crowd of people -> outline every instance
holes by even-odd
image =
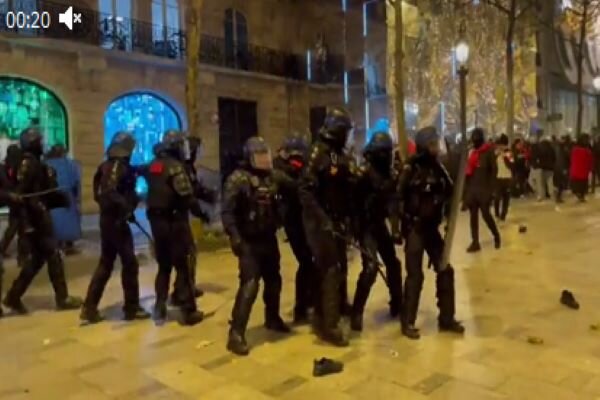
[[[360,162],[346,149],[353,122],[346,109],[331,108],[313,144],[297,134],[287,138],[273,158],[270,147],[259,135],[245,142],[243,160],[225,180],[222,197],[222,224],[239,264],[239,283],[231,315],[227,349],[240,356],[250,352],[245,332],[262,279],[265,328],[287,334],[291,329],[281,316],[280,299],[282,288],[278,231],[282,226],[298,264],[293,317],[295,325],[311,322],[315,333],[324,341],[340,347],[350,344],[341,319],[347,316],[352,330],[362,332],[365,306],[377,275],[381,275],[389,291],[389,317],[398,321],[403,335],[412,340],[421,338],[416,322],[424,276],[423,261],[425,252],[435,273],[439,330],[462,335],[464,328],[455,317],[455,285],[452,265],[442,265],[445,241],[439,230],[449,212],[454,186],[452,176],[462,172],[467,176],[463,204],[469,214],[472,240],[467,252],[480,251],[479,218],[480,213],[492,235],[495,248],[501,248],[501,236],[495,221],[507,219],[511,197],[525,195],[533,191],[540,201],[552,195],[559,202],[569,179],[573,192],[583,202],[600,143],[593,147],[585,134],[573,145],[567,140],[540,140],[533,144],[517,139],[511,146],[506,135],[488,139],[480,127],[471,132],[466,171],[456,171],[450,161],[448,173],[441,156],[441,138],[434,127],[423,128],[415,135],[411,157],[399,161],[389,130],[374,131],[361,153]],[[181,324],[194,326],[205,318],[196,301],[203,293],[196,284],[196,249],[190,227],[190,215],[209,222],[203,204],[214,204],[218,195],[198,180],[195,166],[202,142],[179,131],[167,131],[154,149],[155,159],[147,166],[132,166],[130,161],[137,142],[128,131],[115,134],[93,179],[94,197],[100,209],[101,255],[84,299],[69,296],[62,257],[53,227],[51,213],[69,206],[78,195],[68,183],[59,183],[53,167],[65,152],[55,148],[57,157],[42,158],[42,134],[38,128],[29,128],[20,135],[20,154],[11,182],[1,182],[0,202],[11,207],[11,214],[17,223],[20,272],[3,301],[4,306],[20,315],[28,312],[21,299],[35,276],[46,262],[59,309],[81,309],[80,318],[84,323],[99,323],[103,318],[98,307],[118,255],[122,263],[121,278],[124,294],[124,320],[153,319],[166,322],[168,303],[181,309]],[[146,210],[152,233],[153,254],[158,264],[155,286],[156,298],[152,315],[140,306],[138,275],[139,265],[134,250],[131,225],[139,225],[134,213],[140,201],[134,187],[137,177],[144,176],[148,184]],[[353,297],[348,294],[348,249],[353,247],[360,251],[362,267]],[[406,277],[404,281],[397,247],[404,245]],[[170,275],[176,269],[175,287],[169,297]],[[450,148],[447,159],[454,159]]]

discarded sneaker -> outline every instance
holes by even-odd
[[[344,367],[343,363],[330,359],[326,358],[322,358],[318,360],[314,360],[313,371],[313,377],[322,377],[327,375],[339,373],[343,371]]]
[[[576,300],[572,292],[563,289],[560,300],[561,304],[565,305],[565,306],[575,310],[578,310],[580,307],[579,303]]]

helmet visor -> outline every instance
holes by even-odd
[[[250,159],[251,166],[255,169],[260,170],[270,171],[273,167],[271,154],[270,150],[260,150],[262,151],[255,152],[251,154]]]

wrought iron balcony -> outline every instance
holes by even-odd
[[[63,24],[59,24],[59,14],[65,12],[65,5],[48,1],[39,1],[38,10],[50,12],[52,23],[48,29],[17,28],[7,26],[6,11],[0,8],[0,34],[31,38],[47,38],[67,40],[98,46],[104,49],[145,54],[173,59],[184,59],[185,55],[186,38],[185,31],[128,18],[117,17],[86,8],[74,7],[74,12],[81,13],[83,23],[74,25],[72,31],[67,29]],[[305,56],[240,42],[227,41],[223,38],[203,35],[201,40],[200,57],[201,63],[221,67],[273,75],[300,81],[314,81],[318,83],[342,82],[344,66],[343,57],[329,55],[327,60],[318,65],[309,65]],[[312,69],[310,74],[307,69],[307,64]]]

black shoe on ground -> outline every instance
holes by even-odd
[[[362,332],[363,328],[363,317],[362,313],[353,313],[350,318],[350,326],[352,330],[358,332]]]
[[[56,306],[57,310],[65,311],[68,310],[76,310],[81,308],[83,304],[83,300],[79,297],[71,296],[69,296],[63,300],[57,301]]]
[[[467,253],[475,253],[481,251],[481,247],[479,243],[473,242],[467,249]]]
[[[498,236],[494,238],[494,245],[495,249],[500,249],[501,247],[501,240],[500,236]]]
[[[349,342],[340,328],[331,329],[323,330],[320,334],[321,339],[326,342],[335,346],[340,347],[347,347],[349,344]]]
[[[580,306],[579,304],[576,300],[572,292],[563,289],[560,300],[561,304],[562,304],[572,309],[577,310],[581,307]]]
[[[4,313],[2,308],[0,305],[0,317],[1,319],[4,315]]]
[[[345,366],[341,362],[326,358],[322,358],[318,360],[314,360],[313,371],[313,377],[320,377],[328,375],[342,372]]]
[[[204,295],[204,291],[199,286],[195,286],[197,287],[194,287],[193,294],[195,298],[198,298],[203,296]]]
[[[124,311],[124,320],[128,321],[139,320],[145,320],[150,318],[150,314],[146,311],[140,306],[136,308],[131,310],[128,310]]]
[[[15,313],[20,315],[24,315],[28,314],[28,311],[24,304],[23,304],[21,300],[19,300],[9,299],[8,297],[4,300],[3,304],[5,307],[9,309]]]
[[[154,308],[153,312],[153,316],[152,316],[155,321],[166,321],[167,319],[167,308],[165,304],[159,304],[157,303]]]
[[[402,334],[406,337],[412,340],[416,340],[420,339],[420,332],[418,328],[417,328],[413,325],[402,325]]]
[[[464,326],[459,322],[455,320],[452,321],[443,323],[441,322],[438,323],[439,331],[442,332],[447,332],[451,333],[460,334],[460,335],[464,334],[465,330]]]
[[[88,309],[84,307],[81,310],[80,316],[80,320],[83,322],[90,324],[95,324],[100,322],[104,319],[97,309]]]
[[[193,326],[203,321],[204,317],[204,313],[201,311],[193,311],[191,312],[183,312],[182,320],[181,321],[182,325],[189,326]]]
[[[240,356],[247,356],[250,351],[244,336],[230,329],[227,345],[226,347],[228,351]]]
[[[389,312],[390,318],[395,319],[399,317],[400,313],[400,307],[394,304],[390,304],[389,308]]]
[[[281,317],[275,317],[277,318],[268,319],[265,323],[265,328],[272,331],[282,333],[290,333],[291,331],[290,327],[285,323]]]

